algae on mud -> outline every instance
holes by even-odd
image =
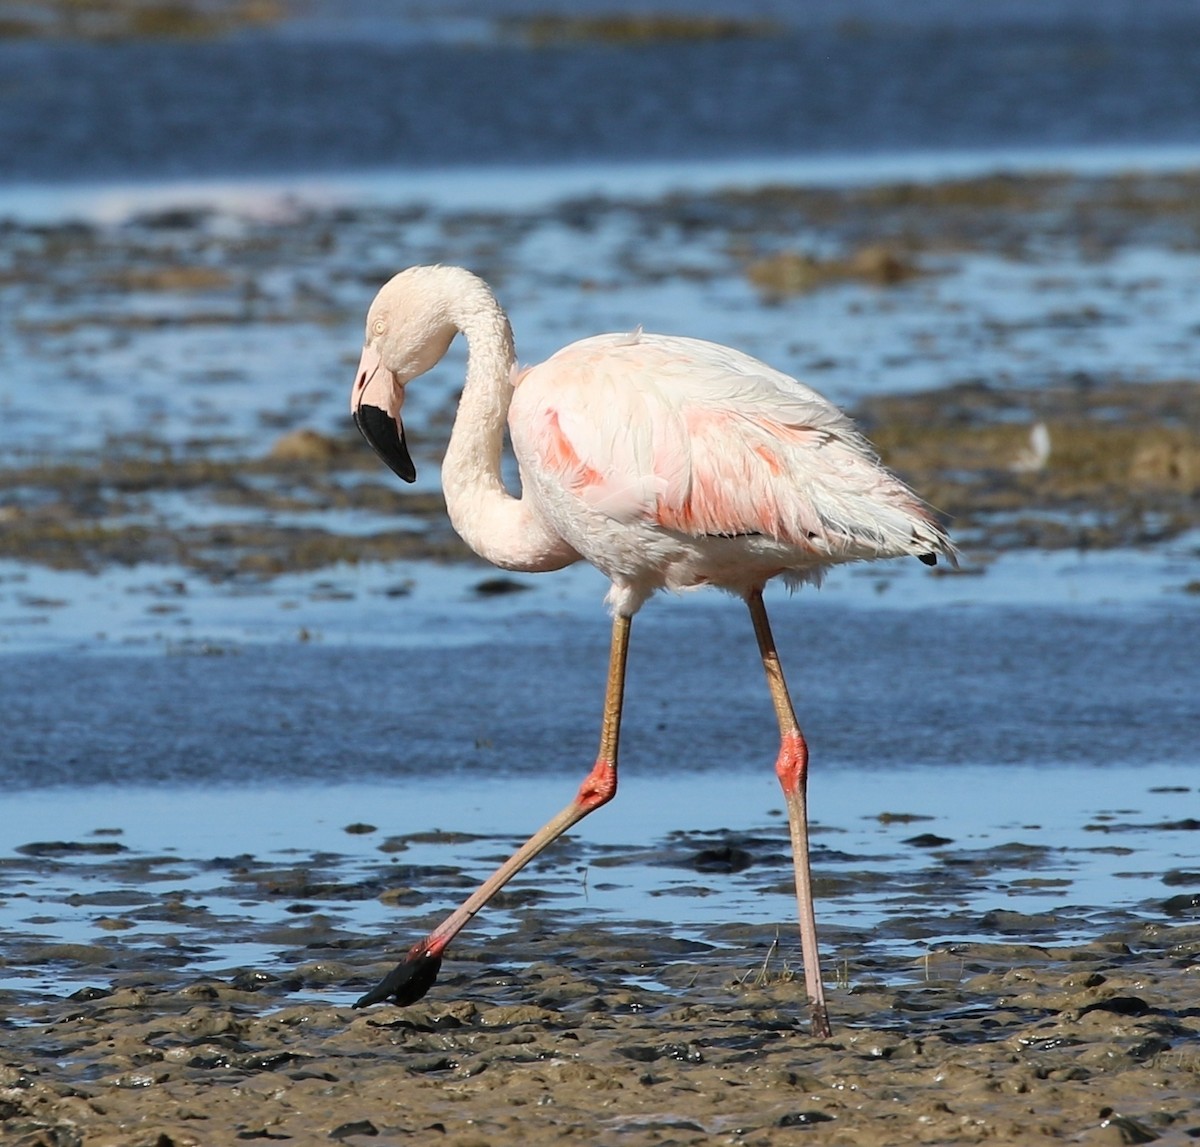
[[[267,577],[285,572],[318,569],[344,562],[391,561],[417,558],[464,559],[470,553],[449,529],[441,494],[416,492],[397,498],[384,482],[338,482],[340,474],[375,470],[348,433],[339,438],[298,431],[279,438],[265,457],[227,460],[174,455],[169,448],[115,452],[60,463],[0,469],[0,490],[9,491],[0,533],[0,555],[59,569],[99,570],[110,564],[170,563],[216,581],[243,573]],[[402,515],[411,525],[370,535],[343,535],[317,525],[299,526],[278,523],[275,516],[318,514],[347,509]],[[182,493],[227,509],[232,519],[211,525],[181,524],[169,513],[155,512],[153,495]],[[247,511],[259,516],[257,521],[245,521]]]
[[[128,38],[204,38],[275,23],[282,19],[284,3],[278,0],[114,0],[23,0],[13,13],[0,15],[0,38],[65,38],[105,41]]]
[[[889,464],[909,479],[934,506],[956,523],[956,531],[970,547],[990,551],[1018,548],[1101,548],[1143,545],[1176,537],[1200,526],[1200,387],[1194,382],[1112,385],[1085,378],[1070,388],[1006,389],[970,384],[931,394],[879,398],[868,401],[862,416],[864,427]],[[1046,457],[1022,464],[1032,426],[1044,427]]]

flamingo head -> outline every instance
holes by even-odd
[[[383,462],[405,482],[414,482],[417,473],[408,449],[400,415],[407,383],[436,364],[443,357],[458,329],[446,318],[437,298],[424,290],[420,277],[412,274],[424,268],[413,268],[394,277],[379,291],[368,312],[364,347],[352,388],[351,413],[361,433]]]

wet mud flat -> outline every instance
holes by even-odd
[[[48,224],[0,223],[0,324],[12,383],[0,432],[0,556],[62,570],[172,563],[212,582],[354,563],[468,557],[448,527],[433,479],[461,380],[461,358],[417,386],[405,414],[423,484],[402,492],[348,427],[344,398],[366,306],[378,284],[412,261],[463,262],[491,279],[512,311],[523,361],[537,361],[580,334],[637,327],[699,334],[742,347],[808,381],[859,416],[886,460],[943,512],[958,540],[979,551],[1145,545],[1178,537],[1197,525],[1200,457],[1195,309],[1200,303],[1199,175],[1187,172],[1155,176],[998,176],[938,183],[846,188],[781,187],[629,200],[589,197],[526,213],[359,206],[320,209],[270,197],[242,214],[199,207],[137,213],[116,225],[74,220]]]
[[[1200,1129],[1200,1017],[1194,998],[1200,928],[1151,924],[1057,953],[1019,945],[965,945],[931,964],[928,978],[893,987],[864,981],[834,995],[838,1016],[833,1039],[818,1042],[806,1034],[797,981],[737,982],[727,960],[690,954],[684,979],[669,996],[626,985],[624,975],[666,955],[645,937],[594,930],[548,941],[522,935],[520,949],[543,957],[517,974],[485,962],[447,978],[453,998],[366,1013],[321,1003],[291,1003],[263,983],[205,978],[177,987],[142,983],[9,1012],[0,1078],[4,1141],[21,1145],[115,1144],[154,1147],[261,1140],[308,1144],[335,1142],[556,1143],[793,1143],[806,1136],[823,1143],[1189,1143]]]
[[[214,582],[316,570],[343,562],[463,561],[473,556],[450,529],[440,492],[398,492],[375,476],[375,459],[350,432],[340,435],[301,431],[277,437],[265,457],[222,459],[135,454],[0,469],[0,490],[7,504],[1,512],[0,555],[60,569],[97,571],[109,565],[173,564]],[[957,540],[981,554],[1011,549],[1109,548],[1169,541],[1200,525],[1200,385],[1184,381],[1005,390],[970,383],[943,391],[870,399],[855,412],[887,463],[915,486],[955,529]],[[340,531],[333,516],[354,514],[397,515],[394,529]],[[212,521],[181,521],[187,502],[212,502]],[[1041,434],[1043,455],[1029,444]]]
[[[29,842],[0,865],[0,898],[29,900],[35,915],[5,937],[0,1013],[0,1124],[5,1142],[30,1147],[157,1147],[266,1140],[302,1144],[375,1142],[676,1144],[875,1143],[1190,1143],[1200,1136],[1200,926],[1196,871],[1176,867],[1154,881],[1154,895],[1125,906],[1067,906],[1062,850],[1016,842],[966,849],[928,829],[923,817],[896,813],[874,818],[907,858],[857,855],[824,834],[815,856],[834,1037],[812,1039],[790,925],[738,919],[732,902],[773,900],[784,917],[791,883],[783,825],[752,832],[677,833],[642,849],[567,839],[503,894],[448,957],[439,982],[418,1005],[354,1010],[351,1003],[393,965],[397,948],[430,926],[510,841],[472,834],[416,833],[378,840],[376,864],[337,853],[226,857],[145,854],[123,845],[120,831],[103,829],[79,840]],[[1145,822],[1138,814],[1098,816],[1085,827],[1098,849],[1135,856],[1149,833],[1194,834],[1198,821]],[[608,912],[579,893],[632,880],[649,870],[666,919]],[[868,885],[880,919],[869,929],[839,924],[839,906]],[[681,925],[678,905],[699,897],[709,922]],[[931,932],[946,937],[915,956],[901,949]],[[372,824],[345,825],[346,839],[379,838]],[[1186,788],[1141,798],[1177,806]],[[63,932],[57,943],[33,934],[50,923]],[[1018,885],[1034,899],[1006,906]],[[72,939],[71,913],[87,919]]]

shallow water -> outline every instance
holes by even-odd
[[[82,986],[155,966],[166,948],[176,973],[228,976],[245,967],[285,979],[313,959],[303,948],[329,946],[342,936],[382,957],[411,943],[513,847],[521,834],[565,799],[569,786],[519,777],[351,785],[183,789],[138,787],[26,793],[10,798],[4,831],[0,922],[6,971],[0,987],[24,998],[65,995]],[[850,770],[829,767],[814,774],[815,876],[828,966],[885,964],[901,977],[915,975],[929,953],[972,942],[1033,943],[1049,951],[1142,919],[1190,915],[1185,902],[1197,893],[1194,844],[1196,797],[1194,765],[1119,764],[1096,768],[960,767]],[[618,803],[592,819],[516,881],[455,946],[468,961],[493,938],[527,926],[570,931],[588,923],[665,930],[678,940],[729,949],[732,961],[750,939],[777,932],[785,961],[797,959],[786,829],[769,766],[753,773],[646,776],[631,767]],[[347,1005],[361,989],[358,983],[309,987],[331,1003]],[[667,975],[662,967],[643,972],[648,983]]]
[[[373,596],[370,570],[327,579],[324,603],[303,602],[294,586],[187,602],[189,625],[109,617],[110,639],[77,644],[69,617],[0,659],[0,705],[10,717],[1,763],[10,811],[2,830],[6,908],[0,922],[13,987],[32,992],[95,977],[87,964],[45,975],[27,945],[120,942],[103,933],[111,904],[135,914],[131,954],[173,924],[136,924],[136,905],[182,897],[203,910],[192,922],[199,946],[183,944],[184,966],[217,970],[247,964],[283,974],[300,940],[276,935],[313,883],[328,886],[315,910],[358,944],[402,947],[570,796],[592,752],[608,635],[594,575],[528,579],[533,589],[496,598],[471,594],[472,572],[427,568],[404,597]],[[837,575],[825,591],[772,599],[778,640],[810,742],[818,888],[829,950],[897,959],[955,941],[1012,936],[1044,945],[1069,944],[1196,889],[1163,878],[1193,868],[1196,812],[1194,666],[1200,631],[1197,602],[1172,580],[1195,572],[1196,552],[1184,545],[1177,554],[1006,557],[982,577]],[[672,934],[720,943],[720,927],[777,925],[790,941],[792,912],[786,839],[772,767],[776,736],[743,608],[716,594],[652,602],[634,626],[620,796],[516,887],[540,890],[515,904],[552,927],[556,919],[655,920]],[[260,880],[278,879],[285,902],[245,890],[215,858],[249,856]],[[746,870],[696,875],[694,856],[712,848],[748,851]],[[299,602],[305,624],[324,626],[298,643],[290,610],[274,628],[263,622],[273,598]],[[401,858],[377,851],[382,840],[435,829],[468,834],[406,845]],[[81,842],[85,848],[22,860],[18,848],[40,841]],[[504,907],[485,916],[474,942],[520,924]],[[411,890],[402,910],[379,900],[397,881]],[[90,854],[97,841],[129,852]],[[70,906],[82,887],[100,895]]]
[[[417,568],[404,596],[381,593],[395,569],[326,571],[287,584],[211,589],[207,599],[176,593],[184,614],[158,614],[154,592],[139,599],[118,579],[96,579],[96,605],[13,603],[32,625],[14,625],[0,693],[11,722],[0,770],[17,787],[105,781],[258,781],[283,774],[296,778],[424,775],[462,767],[541,772],[588,759],[607,657],[608,627],[599,601],[604,581],[588,571],[525,580],[530,589],[496,598],[471,591],[481,573]],[[1174,556],[1113,554],[1002,559],[986,575],[936,578],[913,570],[842,572],[822,592],[772,596],[777,637],[812,738],[834,761],[894,763],[1103,762],[1133,754],[1157,762],[1191,759],[1192,674],[1200,616],[1196,594],[1180,592],[1196,571],[1197,553],[1185,542]],[[773,757],[774,734],[744,608],[719,594],[656,600],[637,620],[631,657],[627,749],[656,759],[661,735],[702,728],[686,767],[721,767],[732,750]],[[96,620],[112,629],[102,638],[79,627],[80,619],[124,594],[133,602],[125,619],[117,612]]]
[[[362,19],[326,4],[325,19],[208,40],[79,43],[66,39],[0,40],[0,178],[10,181],[172,176],[481,164],[867,152],[988,146],[1196,142],[1200,103],[1193,75],[1196,12],[1187,3],[1071,2],[1047,14],[1037,7],[859,3],[853,7],[770,5],[766,35],[659,39],[633,45],[569,39],[542,48],[497,22],[497,16],[529,12],[526,5],[457,5],[451,19],[389,5]],[[705,5],[746,20],[746,5]]]

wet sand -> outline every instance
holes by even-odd
[[[743,970],[696,954],[671,998],[625,986],[621,971],[665,955],[643,938],[588,931],[566,952],[522,938],[521,950],[543,949],[545,957],[516,975],[481,965],[449,978],[456,999],[367,1014],[320,1003],[291,1004],[266,986],[199,980],[177,988],[146,985],[93,993],[8,1016],[30,1024],[6,1030],[0,1097],[6,1143],[177,1146],[267,1139],[302,1144],[407,1140],[452,1143],[793,1143],[805,1131],[822,1143],[1187,1143],[1200,1131],[1200,1019],[1194,1002],[1198,927],[1150,925],[1053,956],[1032,947],[975,944],[933,962],[928,979],[894,988],[861,983],[832,995],[839,1019],[833,1039],[817,1042],[804,1033],[797,983],[736,983]]]
[[[1195,1005],[1200,943],[1195,872],[1176,870],[1153,899],[1095,915],[1089,939],[1062,944],[1068,914],[995,908],[959,922],[975,939],[941,943],[916,959],[892,954],[879,940],[930,926],[919,903],[950,905],[986,885],[1001,900],[1010,886],[1014,844],[963,853],[899,815],[887,823],[923,859],[914,872],[870,875],[886,920],[867,934],[833,924],[824,936],[834,1038],[810,1037],[794,939],[775,927],[730,921],[686,929],[654,919],[605,919],[602,912],[555,907],[583,869],[598,886],[647,861],[638,851],[570,841],[494,907],[492,935],[463,936],[428,997],[414,1006],[353,1011],[349,1004],[391,966],[380,937],[346,924],[347,904],[376,900],[410,932],[435,922],[429,904],[475,878],[457,863],[406,865],[407,849],[505,849],[505,841],[425,833],[381,842],[389,863],[365,876],[332,852],[288,861],[138,855],[112,833],[25,845],[3,866],[0,893],[18,896],[50,867],[87,861],[90,877],[57,905],[42,897],[43,915],[85,904],[94,928],[87,943],[7,940],[7,964],[79,984],[69,995],[13,989],[1,993],[0,1123],[6,1144],[140,1147],[270,1140],[293,1143],[434,1141],[449,1143],[792,1143],[801,1134],[823,1143],[1188,1143],[1200,1132],[1200,1009]],[[778,826],[760,833],[673,837],[653,852],[720,904],[724,886],[751,878],[786,903],[786,833]],[[269,945],[278,958],[207,974],[196,971],[202,951],[211,946]],[[1094,824],[1104,844],[1186,827],[1112,818]],[[818,893],[836,897],[846,859],[818,848]],[[1055,884],[1035,848],[1024,859],[1031,883]],[[169,891],[200,875],[206,873],[218,892]],[[372,834],[374,826],[354,823],[346,834]]]

